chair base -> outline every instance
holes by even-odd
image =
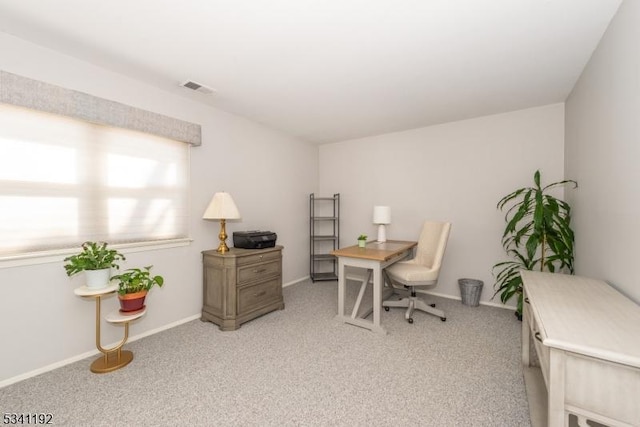
[[[383,302],[383,306],[387,312],[390,307],[396,307],[407,308],[405,314],[405,318],[409,323],[413,323],[413,319],[412,316],[415,309],[440,317],[441,321],[446,321],[445,313],[441,310],[435,308],[435,304],[428,304],[415,296],[415,292],[412,292],[412,295],[393,302],[389,300]]]

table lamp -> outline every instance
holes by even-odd
[[[217,251],[223,254],[229,251],[226,241],[227,236],[225,226],[226,219],[240,219],[240,214],[230,194],[223,192],[215,193],[204,214],[203,219],[220,219],[220,232],[218,236],[220,241]]]
[[[391,223],[391,214],[390,207],[386,206],[374,206],[373,215],[373,223],[378,225],[378,233],[377,242],[386,242],[386,234],[385,225]]]

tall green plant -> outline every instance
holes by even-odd
[[[508,255],[513,260],[500,262],[493,266],[493,272],[496,277],[494,297],[499,294],[504,304],[514,296],[518,297],[516,314],[521,318],[522,310],[522,280],[519,273],[521,269],[553,272],[562,271],[574,274],[574,233],[571,227],[571,210],[569,204],[549,194],[550,189],[573,183],[573,188],[577,188],[577,182],[572,180],[559,181],[542,187],[540,181],[540,171],[534,173],[534,186],[521,188],[505,196],[498,203],[496,207],[502,211],[506,210],[505,217],[506,225],[502,238],[502,245]]]

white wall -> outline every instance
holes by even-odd
[[[0,69],[196,123],[202,124],[203,146],[192,149],[191,172],[191,235],[194,241],[187,247],[130,253],[125,267],[153,264],[155,273],[165,276],[165,288],[152,290],[148,298],[148,314],[131,326],[131,335],[136,336],[198,315],[202,307],[201,251],[217,247],[218,223],[202,221],[201,216],[214,192],[224,190],[232,194],[242,216],[242,221],[228,223],[227,229],[229,236],[235,230],[266,229],[278,232],[278,244],[284,245],[283,276],[284,284],[308,276],[308,194],[317,190],[318,148],[239,117],[199,104],[72,58],[0,33]],[[46,264],[0,269],[0,323],[3,350],[0,354],[0,386],[29,373],[94,350],[94,302],[74,296],[73,289],[81,284],[81,278],[67,278],[62,261]],[[104,345],[121,339],[123,329],[104,324]],[[105,313],[117,307],[117,300],[112,296],[103,302]]]
[[[375,239],[377,227],[371,224],[373,205],[390,205],[392,212],[392,223],[387,229],[387,239],[416,240],[424,219],[452,221],[452,229],[438,287],[433,292],[459,297],[458,279],[466,277],[484,280],[482,300],[489,301],[493,294],[492,266],[505,258],[500,242],[504,225],[503,215],[496,208],[496,204],[503,196],[520,187],[532,185],[534,171],[540,168],[543,180],[549,183],[563,179],[563,155],[564,123],[563,103],[372,137],[320,146],[320,195],[341,193],[341,246],[355,245],[358,234],[364,233]]]
[[[576,236],[576,274],[605,279],[640,304],[640,282],[637,268],[640,233],[640,1],[625,1],[621,6],[566,103],[566,177],[578,180],[580,189],[567,197],[573,205]]]

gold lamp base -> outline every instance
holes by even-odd
[[[220,223],[221,227],[220,232],[218,236],[220,241],[220,243],[216,251],[223,254],[229,251],[229,249],[226,243],[227,236],[226,231],[225,223],[226,223],[225,219],[220,219]]]

